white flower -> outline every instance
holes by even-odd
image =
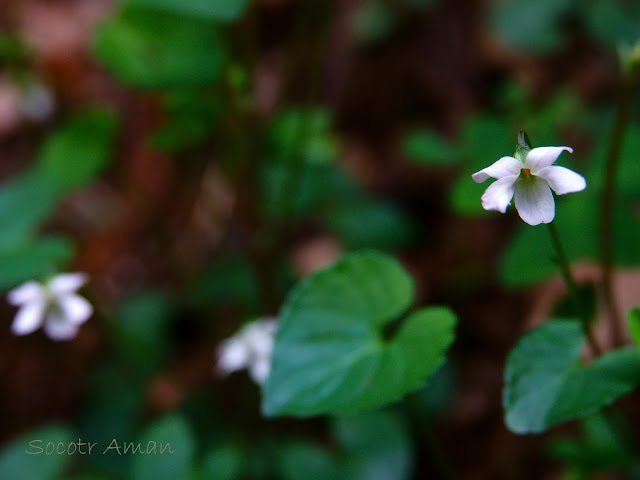
[[[555,215],[555,206],[551,188],[559,195],[580,191],[586,188],[586,181],[582,176],[564,167],[553,165],[563,151],[573,152],[572,148],[564,146],[558,147],[537,147],[527,152],[524,162],[513,157],[505,156],[490,166],[472,175],[473,180],[479,184],[491,177],[498,180],[489,186],[481,198],[483,209],[488,210],[494,210],[505,213],[515,193],[515,206],[522,220],[531,225],[551,222]]]
[[[67,340],[76,336],[80,324],[84,323],[93,314],[93,306],[86,300],[75,292],[89,280],[84,273],[68,273],[55,276],[45,284],[34,281],[25,283],[8,293],[7,300],[10,304],[20,307],[11,326],[12,333],[16,335],[25,335],[33,332],[42,326],[46,334],[53,340]]]
[[[277,324],[274,318],[267,318],[247,324],[233,336],[223,342],[218,349],[218,359],[217,368],[221,373],[226,374],[246,368],[255,382],[262,385],[267,378],[271,364],[271,356]]]

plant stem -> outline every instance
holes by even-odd
[[[556,255],[556,259],[559,265],[561,272],[569,291],[575,310],[580,316],[584,331],[591,349],[595,356],[599,356],[602,352],[593,335],[590,326],[590,321],[588,315],[582,307],[578,295],[578,290],[577,285],[571,273],[569,262],[563,247],[557,230],[554,223],[552,222],[548,224],[551,239]]]
[[[600,237],[601,262],[602,266],[602,282],[605,305],[608,312],[613,346],[619,346],[623,344],[624,340],[621,327],[621,318],[616,303],[613,281],[613,225],[615,202],[617,173],[619,156],[625,131],[629,121],[631,104],[636,88],[632,81],[625,81],[618,100],[616,117],[605,167],[605,174],[601,216]]]

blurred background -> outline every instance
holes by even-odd
[[[523,225],[512,208],[507,215],[482,211],[480,197],[487,186],[472,183],[470,174],[515,151],[517,130],[526,128],[534,145],[570,145],[576,152],[561,161],[584,175],[595,198],[557,199],[557,220],[588,296],[595,278],[597,194],[619,86],[617,46],[635,41],[640,33],[640,1],[618,0],[0,0],[0,287],[3,291],[60,272],[87,272],[91,281],[81,290],[96,312],[71,342],[53,342],[40,331],[21,338],[9,333],[16,309],[0,301],[0,470],[2,479],[224,479],[453,479],[631,478],[640,460],[598,417],[560,427],[545,435],[517,436],[504,427],[501,394],[505,356],[521,334],[563,307],[564,290],[552,262],[546,232]],[[416,280],[418,305],[448,304],[459,314],[458,336],[447,364],[418,392],[386,410],[351,418],[265,419],[260,414],[260,390],[243,371],[224,377],[215,368],[217,346],[248,321],[277,314],[290,288],[303,277],[349,252],[369,247],[396,255]],[[640,231],[635,207],[640,189],[640,130],[633,124],[623,151],[621,191],[627,208],[619,221],[619,265],[640,265],[635,232]],[[68,442],[125,442],[165,439],[180,449],[176,455],[155,458],[131,455],[24,455],[29,439]],[[618,277],[624,309],[637,301],[638,275],[629,267]],[[622,403],[635,429],[640,422],[634,395]]]

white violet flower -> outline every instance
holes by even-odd
[[[47,335],[53,340],[67,340],[76,337],[79,326],[87,320],[93,313],[93,307],[86,299],[75,292],[88,281],[87,275],[82,273],[67,273],[56,275],[44,284],[34,281],[27,282],[9,292],[7,296],[7,302],[19,308],[11,327],[13,335],[25,335],[33,332],[41,326]]]
[[[235,371],[247,368],[252,379],[258,384],[263,384],[267,379],[271,365],[271,355],[274,343],[274,338],[277,327],[277,321],[273,318],[264,318],[247,324],[234,335],[223,342],[218,349],[218,358],[217,367],[218,371],[225,375]]]
[[[502,157],[492,165],[472,175],[473,180],[477,183],[481,183],[491,177],[497,180],[487,188],[481,199],[484,210],[495,210],[504,213],[515,194],[515,206],[522,220],[531,225],[551,222],[555,215],[555,205],[551,188],[558,195],[581,191],[587,187],[584,177],[564,167],[553,165],[563,151],[573,152],[572,148],[565,146],[541,147],[530,149],[519,144],[516,156],[524,157],[522,161],[516,158],[508,156]]]

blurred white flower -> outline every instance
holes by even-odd
[[[7,300],[10,304],[20,307],[11,326],[12,333],[16,335],[25,335],[33,332],[42,326],[46,334],[53,340],[67,340],[76,336],[79,326],[87,320],[93,313],[93,306],[86,300],[75,292],[88,281],[87,275],[82,273],[58,274],[44,284],[34,281],[27,282],[8,293]]]
[[[263,384],[269,374],[271,363],[271,355],[274,343],[274,338],[277,327],[276,318],[264,318],[247,324],[234,335],[223,342],[218,349],[217,370],[225,375],[235,371],[247,368],[252,379],[259,384]]]
[[[582,176],[564,167],[553,165],[563,151],[573,152],[572,148],[564,146],[558,147],[551,146],[531,149],[526,155],[524,162],[509,156],[503,157],[492,165],[472,175],[473,180],[479,184],[491,177],[498,180],[489,186],[481,198],[483,209],[488,210],[494,210],[505,213],[507,208],[515,194],[515,206],[522,220],[531,225],[551,222],[555,215],[555,205],[551,188],[559,195],[580,191],[586,188],[586,181]]]

